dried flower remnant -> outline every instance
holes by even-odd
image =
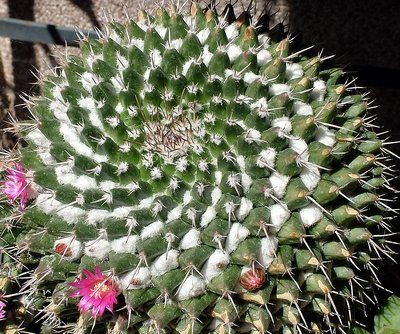
[[[69,297],[82,297],[78,305],[79,310],[85,314],[91,309],[92,316],[95,318],[103,315],[106,309],[113,313],[113,307],[117,302],[116,298],[119,293],[118,284],[113,279],[108,276],[103,274],[100,267],[96,266],[93,273],[86,269],[83,270],[83,273],[86,277],[70,283],[70,286],[75,287],[77,290],[71,293]]]
[[[66,256],[68,257],[72,256],[72,251],[70,247],[67,244],[63,243],[59,243],[55,246],[54,250],[56,253],[62,256]]]

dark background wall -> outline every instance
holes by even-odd
[[[386,128],[391,129],[395,138],[400,139],[400,19],[400,1],[396,0],[377,1],[365,0],[361,1],[331,0],[294,0],[286,2],[290,13],[290,29],[301,34],[302,39],[316,45],[317,50],[323,48],[326,55],[334,54],[338,63],[344,65],[353,65],[353,69],[358,70],[352,75],[359,77],[358,84],[366,87],[366,90],[371,91],[371,98],[376,98],[376,104],[382,106],[374,111],[379,115],[378,123],[384,124]],[[395,152],[400,153],[400,145],[392,147]]]

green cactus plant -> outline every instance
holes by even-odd
[[[26,100],[33,120],[13,123],[28,145],[4,156],[2,189],[4,196],[1,225],[0,318],[9,315],[1,324],[7,333],[39,332],[44,333],[261,333],[346,333],[351,330],[355,313],[373,298],[373,288],[380,286],[375,260],[392,255],[385,234],[390,234],[390,221],[396,212],[388,204],[385,195],[395,193],[388,183],[385,162],[390,159],[390,151],[374,130],[368,110],[371,106],[368,98],[343,79],[344,71],[339,68],[326,68],[323,56],[306,57],[306,51],[292,52],[290,37],[282,36],[280,29],[268,29],[245,13],[236,18],[231,4],[219,16],[213,8],[202,9],[198,3],[193,3],[187,16],[174,7],[169,10],[159,7],[153,15],[141,10],[138,20],[122,25],[112,21],[97,41],[83,37],[80,42],[81,56],[68,56],[61,68],[42,80],[43,95]]]

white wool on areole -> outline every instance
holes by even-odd
[[[234,39],[239,35],[239,31],[237,27],[236,23],[231,23],[231,24],[226,26],[224,29],[226,35],[229,41],[233,40]]]
[[[261,44],[264,48],[265,49],[269,47],[270,45],[270,38],[268,34],[258,34],[258,41],[260,46]]]
[[[144,40],[143,40],[139,38],[131,38],[130,41],[130,45],[133,46],[137,47],[140,51],[144,51]]]
[[[222,192],[220,188],[216,187],[212,190],[211,195],[212,205],[216,205],[217,201],[218,202],[222,195]]]
[[[139,267],[122,275],[119,279],[122,289],[127,290],[138,289],[142,289],[148,287],[151,283],[151,274],[150,270],[146,267]]]
[[[153,167],[150,171],[150,175],[152,180],[155,180],[162,179],[163,175],[163,171],[158,167]]]
[[[65,123],[61,123],[59,128],[62,135],[65,141],[80,154],[93,159],[99,162],[103,162],[108,161],[108,157],[103,155],[95,154],[90,147],[83,143],[80,138],[78,133],[73,125]]]
[[[201,57],[202,57],[202,60],[205,66],[208,66],[214,54],[213,53],[209,51],[208,46],[209,45],[205,45],[203,49]]]
[[[56,215],[63,219],[63,220],[69,224],[77,224],[80,219],[85,217],[86,211],[80,208],[73,206],[65,205],[61,208],[60,208],[56,211]]]
[[[72,184],[76,182],[77,176],[74,172],[73,174],[72,168],[67,164],[61,164],[56,166],[54,169],[55,173],[56,173],[57,181],[60,185]]]
[[[246,168],[245,161],[245,156],[241,155],[237,155],[236,160],[237,164],[242,172],[245,172]]]
[[[104,126],[101,119],[98,111],[96,106],[92,106],[91,100],[89,103],[89,99],[90,99],[94,100],[90,97],[86,97],[84,101],[82,101],[81,107],[86,108],[89,110],[88,116],[91,124],[99,129],[103,132],[104,130]],[[89,106],[87,105],[90,104]]]
[[[261,139],[261,135],[260,131],[251,128],[247,130],[245,134],[245,141],[250,144],[255,143],[259,143]]]
[[[154,49],[149,52],[150,59],[150,63],[153,69],[158,67],[161,66],[162,58],[162,56],[160,50],[156,49]]]
[[[154,28],[155,30],[162,39],[165,39],[168,29],[162,25],[157,24],[157,25],[154,26]]]
[[[226,268],[230,262],[230,258],[229,254],[225,251],[220,249],[216,249],[210,256],[205,263],[202,268],[201,273],[207,282],[208,282],[215,277],[222,273]]]
[[[195,247],[199,246],[201,244],[200,235],[200,230],[199,230],[195,228],[191,228],[182,238],[179,244],[179,249],[186,250]]]
[[[240,242],[246,239],[250,233],[250,231],[244,226],[240,223],[233,223],[231,227],[225,242],[225,250],[228,254],[229,253],[233,252],[238,246]]]
[[[234,62],[237,58],[243,54],[243,50],[237,45],[232,43],[228,46],[227,51],[227,53],[231,63]],[[227,78],[229,76],[228,74]]]
[[[179,219],[182,215],[183,206],[182,205],[178,205],[170,211],[168,213],[167,219],[166,223],[168,223],[174,220]]]
[[[138,208],[140,209],[144,209],[151,208],[154,202],[154,198],[156,197],[156,194],[153,194],[153,195],[143,199],[139,202]]]
[[[299,64],[298,63],[286,62],[286,69],[285,76],[287,80],[291,80],[301,78],[304,74],[304,72],[302,66]]]
[[[271,231],[278,232],[283,224],[289,219],[291,214],[286,204],[277,203],[268,207],[268,208],[270,212],[270,222],[273,226]]]
[[[143,32],[147,31],[150,27],[151,26],[147,25],[145,20],[138,20],[135,22],[140,29],[144,31]]]
[[[47,214],[55,214],[62,218],[69,224],[76,224],[80,218],[84,217],[86,213],[84,210],[70,205],[66,205],[62,203],[55,199],[54,194],[48,193],[39,193],[35,201],[36,207],[41,211]]]
[[[127,91],[128,88],[125,84],[123,78],[119,75],[116,76],[112,77],[111,76],[110,81],[111,83],[115,89],[116,92],[118,93],[122,92]]]
[[[55,165],[57,162],[51,154],[50,151],[50,149],[48,148],[42,149],[44,148],[39,148],[36,152],[40,158],[44,165],[48,166],[51,165]]]
[[[246,72],[243,79],[245,83],[247,83],[249,85],[255,81],[261,78],[261,76],[252,72]]]
[[[272,58],[272,56],[271,54],[268,50],[264,49],[263,49],[258,52],[257,53],[257,64],[258,66],[262,66],[269,62]]]
[[[247,193],[249,190],[253,182],[252,178],[247,174],[246,173],[242,173],[241,176],[241,182],[244,193]]]
[[[310,204],[303,208],[299,210],[300,217],[302,222],[303,222],[304,226],[308,227],[312,226],[323,218],[323,212],[320,207],[313,203],[310,203]]]
[[[274,168],[275,164],[275,161],[277,154],[276,150],[273,148],[266,148],[261,151],[258,156],[256,163],[257,166],[261,168]]]
[[[188,204],[192,201],[193,197],[192,196],[191,191],[187,191],[184,193],[182,205],[184,206]]]
[[[290,86],[286,84],[272,84],[269,88],[269,94],[273,96],[281,95],[282,94],[287,93],[285,94],[290,94],[291,90]]]
[[[313,112],[313,111],[312,107],[308,104],[301,101],[294,101],[293,106],[293,110],[297,115],[306,116],[315,114]]]
[[[92,91],[92,88],[100,83],[102,80],[99,76],[94,73],[90,72],[85,72],[80,75],[79,82],[81,83],[83,88],[89,93],[93,92]]]
[[[272,129],[273,128],[275,127],[280,129],[279,137],[283,138],[289,134],[292,130],[292,125],[289,118],[285,116],[277,118],[276,118],[272,120],[271,125]]]
[[[111,116],[106,118],[105,117],[105,122],[109,124],[113,129],[117,127],[120,123],[120,118],[117,116]]]
[[[204,279],[205,278],[203,278],[197,274],[192,274],[188,276],[187,276],[179,287],[176,293],[176,300],[181,301],[196,297],[206,292],[206,283]]]
[[[115,239],[111,241],[110,242],[111,250],[115,252],[116,253],[129,253],[134,254],[136,250],[136,245],[139,239],[139,236],[135,235],[129,235],[131,236],[126,236]]]
[[[176,249],[171,249],[156,258],[156,260],[151,264],[150,269],[151,274],[153,277],[157,277],[162,275],[170,271],[179,267],[178,259],[179,255],[179,251],[175,250]]]
[[[278,240],[275,236],[271,235],[269,235],[261,239],[261,244],[257,254],[257,259],[262,266],[266,269],[267,269],[276,257],[276,253],[278,246]]]
[[[334,132],[330,131],[327,127],[323,126],[320,125],[317,130],[317,131],[315,135],[315,140],[321,143],[330,147],[333,147],[336,143],[336,136]]]
[[[84,243],[84,254],[87,256],[95,258],[101,260],[105,259],[108,254],[111,250],[111,246],[109,242],[109,241],[102,239],[98,239],[94,240],[88,241]]]
[[[123,219],[128,217],[132,210],[132,207],[122,206],[116,208],[111,212],[110,217],[110,218],[114,218]]]
[[[208,45],[204,45],[205,44],[208,37],[210,33],[210,29],[209,28],[205,28],[196,33],[196,35],[200,42],[204,47],[204,48]]]
[[[95,179],[87,175],[76,175],[70,166],[64,165],[59,165],[55,168],[55,172],[57,177],[57,182],[61,185],[70,185],[82,191],[90,189],[96,189],[98,185]]]
[[[167,42],[167,48],[173,49],[177,49],[175,50],[179,51],[183,43],[183,39],[179,38],[179,39],[170,40],[172,41],[168,44]]]
[[[322,79],[319,79],[313,82],[313,88],[310,94],[310,98],[313,100],[318,101],[323,101],[325,97],[326,91],[327,91],[326,84]]]
[[[200,225],[201,227],[205,227],[216,217],[217,213],[214,206],[208,206],[206,210],[201,217],[200,221]]]
[[[116,53],[117,63],[117,69],[121,72],[122,72],[129,68],[129,60],[118,52]]]
[[[143,78],[145,81],[149,81],[148,80],[150,76],[151,70],[151,68],[148,68],[144,71]]]
[[[289,140],[289,147],[294,151],[299,154],[299,158],[304,162],[304,161],[308,161],[309,157],[309,155],[308,146],[305,140],[299,137],[292,136]]]
[[[41,132],[39,128],[34,128],[34,129],[30,131],[27,135],[27,139],[33,141],[36,146],[40,148],[45,148],[49,149],[51,146],[51,141],[47,139],[47,137]]]
[[[286,187],[290,180],[290,177],[279,173],[278,172],[274,172],[269,176],[269,180],[272,188],[276,197],[278,198],[282,198],[285,194]]]
[[[237,211],[237,217],[239,221],[241,221],[249,214],[253,207],[253,203],[247,198],[242,196],[239,208]]]
[[[268,109],[268,103],[266,98],[264,97],[262,97],[254,102],[250,105],[251,109],[258,111],[262,110],[263,111],[267,111]]]
[[[161,234],[164,224],[162,221],[158,220],[142,228],[140,235],[141,239],[143,240],[151,238]]]
[[[186,61],[183,65],[182,70],[182,75],[186,76],[187,73],[189,69],[192,64],[193,62],[194,64],[194,60],[195,59],[191,58],[190,59]]]
[[[318,167],[311,164],[304,164],[302,170],[300,174],[300,177],[303,183],[307,188],[310,191],[314,190],[315,188],[318,184],[320,180],[320,173]]]
[[[87,211],[86,219],[85,220],[86,224],[91,225],[96,225],[97,223],[105,221],[110,215],[110,212],[106,210],[102,209],[92,209]]]

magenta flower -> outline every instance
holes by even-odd
[[[12,203],[19,198],[20,202],[20,207],[22,210],[25,209],[26,204],[30,191],[30,187],[27,181],[25,172],[24,172],[22,164],[16,162],[13,166],[6,169],[6,180],[2,182],[3,187],[2,191],[9,199],[11,203]]]
[[[95,318],[103,315],[106,308],[111,312],[113,312],[113,307],[117,302],[116,296],[119,294],[119,288],[117,283],[111,278],[103,274],[97,265],[93,274],[88,270],[84,269],[83,272],[86,278],[78,279],[77,281],[69,283],[70,286],[77,288],[77,290],[70,294],[69,297],[83,297],[78,304],[79,310],[86,314],[91,309],[92,316]]]
[[[6,304],[2,301],[0,299],[0,321],[5,319],[6,312],[5,309]]]

